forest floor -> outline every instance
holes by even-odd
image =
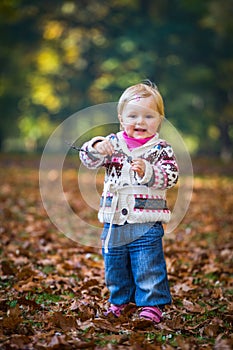
[[[127,311],[118,319],[103,317],[103,311],[107,308],[108,292],[104,283],[104,268],[100,248],[80,244],[68,238],[53,225],[48,217],[42,204],[39,188],[38,175],[39,157],[16,157],[5,155],[0,157],[0,172],[1,176],[0,191],[0,233],[1,237],[0,260],[0,348],[4,350],[13,349],[31,350],[78,349],[127,349],[131,350],[176,349],[220,349],[229,350],[233,348],[232,322],[233,308],[232,267],[233,249],[232,231],[233,223],[233,173],[231,164],[225,165],[215,160],[194,160],[194,184],[191,203],[185,217],[173,233],[165,236],[164,247],[173,302],[166,310],[163,322],[155,327],[148,321],[139,320],[136,313],[131,317]],[[77,184],[77,174],[75,162],[71,160],[70,164],[64,169],[63,180],[74,210],[82,212],[81,216],[92,221],[96,218],[80,205],[78,191],[74,189]]]

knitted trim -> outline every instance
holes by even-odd
[[[162,312],[159,308],[151,306],[146,306],[148,307],[143,307],[141,312],[140,313],[140,318],[141,318],[152,321],[155,324],[157,324],[161,322],[162,320]]]

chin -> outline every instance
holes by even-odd
[[[153,136],[147,133],[135,133],[133,137],[136,138],[146,138],[151,136]]]

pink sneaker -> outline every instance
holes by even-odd
[[[140,318],[152,321],[155,324],[157,324],[161,322],[162,320],[162,312],[159,308],[151,306],[145,306],[147,307],[143,307],[141,312],[140,313]]]
[[[117,305],[111,304],[107,311],[103,313],[105,315],[103,316],[108,316],[109,314],[113,314],[114,316],[119,317],[121,314],[123,310],[127,305],[128,304]]]

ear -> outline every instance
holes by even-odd
[[[161,132],[160,131],[164,117],[165,116],[160,115],[160,117],[161,119],[157,129],[157,132]]]

